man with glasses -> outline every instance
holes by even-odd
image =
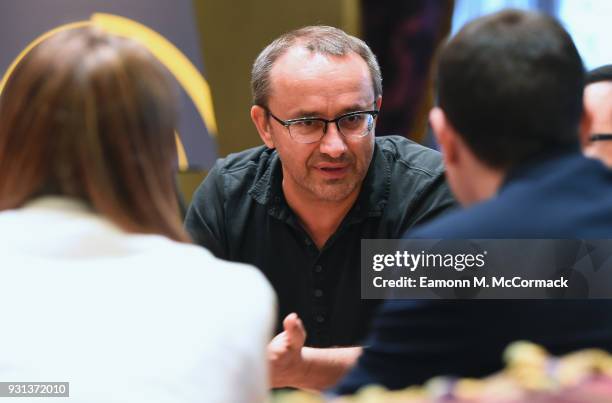
[[[369,321],[380,301],[360,299],[360,241],[369,238],[397,238],[409,228],[432,217],[454,203],[444,180],[441,159],[438,153],[398,136],[374,138],[375,121],[382,102],[381,73],[375,57],[365,43],[335,28],[316,26],[292,31],[278,38],[262,51],[254,63],[252,74],[253,105],[251,117],[265,145],[228,156],[218,161],[195,194],[186,219],[186,227],[196,242],[208,248],[218,257],[256,265],[268,277],[278,295],[280,316],[278,335],[269,345],[272,387],[289,386],[321,390],[337,381],[362,351],[358,346],[368,329]]]

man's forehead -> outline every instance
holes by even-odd
[[[285,106],[296,103],[302,104],[307,98],[332,98],[337,101],[348,104],[369,104],[374,101],[374,92],[371,76],[366,62],[356,53],[350,52],[342,56],[328,55],[310,51],[302,47],[297,46],[291,48],[276,61],[270,73],[270,103],[280,102]]]
[[[290,64],[317,63],[333,63],[347,59],[351,59],[356,56],[357,58],[362,59],[354,52],[349,50],[345,55],[335,55],[311,50],[298,43],[290,47],[283,53],[279,56],[275,62],[275,66]]]
[[[366,62],[357,54],[351,51],[346,54],[341,56],[324,54],[311,51],[301,46],[293,46],[276,60],[270,72],[270,80],[273,87],[275,83],[290,84],[298,84],[303,81],[324,79],[329,80],[338,81],[344,78],[351,78],[355,81],[365,79],[371,83],[371,76]]]

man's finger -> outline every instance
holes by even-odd
[[[289,331],[289,328],[294,327],[296,323],[299,318],[297,314],[295,313],[289,313],[291,314],[287,315],[283,321],[283,326],[285,331]]]
[[[299,318],[297,314],[291,313],[284,319],[283,324],[285,331],[287,335],[287,341],[292,347],[299,348],[303,347],[306,337],[306,332],[302,322]]]

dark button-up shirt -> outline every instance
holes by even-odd
[[[398,136],[376,138],[373,158],[356,201],[336,231],[320,251],[301,225],[286,201],[282,189],[282,171],[281,162],[276,151],[262,146],[231,155],[218,161],[196,192],[186,217],[186,227],[196,243],[205,246],[219,258],[256,265],[265,274],[277,293],[279,304],[278,332],[282,330],[282,319],[291,312],[296,312],[302,320],[308,333],[306,344],[315,347],[358,345],[367,332],[370,320],[380,300],[362,300],[360,294],[360,239],[385,238],[399,238],[407,229],[432,217],[455,204],[444,180],[442,163],[439,153]]]

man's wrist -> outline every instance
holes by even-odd
[[[296,371],[295,387],[302,389],[313,389],[312,381],[312,373],[313,365],[314,361],[313,356],[315,353],[314,348],[310,347],[302,347],[301,352],[301,357],[300,364]]]
[[[283,387],[290,387],[304,389],[310,389],[309,382],[308,383],[309,376],[312,366],[312,360],[309,360],[308,355],[305,351],[309,347],[302,347],[300,353],[300,359],[293,366],[290,372],[286,374],[285,379],[283,383]]]
[[[338,382],[354,364],[361,353],[361,347],[335,348],[324,348],[302,347],[300,364],[294,373],[295,377],[294,382],[291,386],[307,390],[320,391],[330,387]]]

